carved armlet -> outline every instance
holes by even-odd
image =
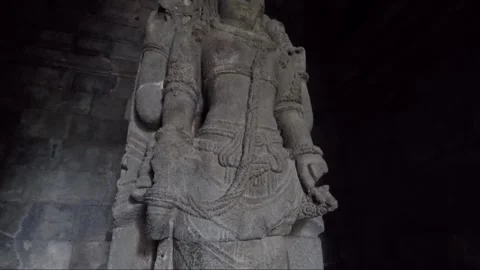
[[[164,94],[165,96],[169,93],[173,93],[174,96],[179,96],[179,93],[185,93],[188,98],[190,98],[195,104],[197,101],[199,96],[197,92],[191,87],[186,83],[177,81],[178,82],[170,82],[164,90]]]
[[[178,92],[183,92],[187,94],[192,100],[192,101],[196,103],[199,97],[199,91],[197,83],[190,75],[194,73],[194,69],[193,65],[188,63],[177,61],[173,61],[169,63],[169,73],[166,79],[165,83],[166,87],[164,91],[165,91],[165,95],[170,92],[174,92],[175,97]]]
[[[318,154],[323,156],[324,153],[323,152],[320,148],[314,145],[298,145],[300,146],[295,146],[289,149],[291,157],[294,158],[300,155],[307,154]]]
[[[295,110],[301,115],[303,115],[303,105],[302,101],[301,82],[302,77],[301,77],[300,73],[294,73],[292,80],[289,85],[287,89],[281,96],[277,98],[276,103],[274,110],[274,113],[276,117],[281,113],[286,111]]]

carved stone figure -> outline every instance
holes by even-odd
[[[146,234],[150,240],[159,241],[156,259],[146,260],[157,268],[207,269],[218,268],[249,269],[270,268],[281,269],[292,268],[295,252],[289,252],[290,239],[300,236],[318,240],[318,236],[323,230],[322,216],[338,206],[327,186],[316,186],[317,182],[328,170],[320,149],[314,145],[310,135],[313,119],[307,87],[305,51],[292,45],[281,23],[264,15],[264,0],[224,0],[218,1],[163,0],[159,12],[152,13],[147,29],[147,41],[134,97],[123,176],[119,181],[119,192],[114,210],[117,226],[121,227],[138,221],[146,211]]]

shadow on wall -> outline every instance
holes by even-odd
[[[11,2],[8,7],[0,10],[0,28],[2,35],[0,46],[2,57],[0,77],[2,84],[0,95],[0,112],[4,117],[0,141],[0,269],[15,269],[21,266],[28,268],[65,269],[69,268],[86,269],[106,267],[113,226],[111,208],[116,191],[116,181],[120,172],[121,159],[124,152],[128,124],[125,118],[125,111],[134,86],[143,36],[143,23],[156,5],[156,1],[144,0],[87,1],[29,0]]]
[[[288,33],[293,33],[294,44],[306,46],[310,79],[310,87],[318,131],[315,139],[324,148],[330,171],[327,179],[340,203],[338,211],[326,217],[326,263],[329,269],[419,269],[444,267],[450,264],[453,269],[478,269],[478,242],[471,229],[478,226],[469,206],[478,189],[465,183],[476,183],[479,174],[475,164],[480,164],[478,93],[479,82],[476,75],[480,70],[480,56],[474,40],[477,31],[478,19],[468,1],[441,2],[396,0],[392,1],[346,1],[304,1],[303,10],[294,8],[300,1],[282,1],[272,7],[277,18],[284,22]],[[446,239],[450,239],[450,255],[446,256]]]
[[[13,1],[0,12],[0,30],[2,34],[0,45],[2,55],[0,80],[3,88],[0,92],[0,113],[5,116],[0,137],[0,164],[2,171],[7,164],[7,160],[12,150],[14,138],[18,136],[19,127],[24,110],[39,105],[39,99],[46,99],[48,94],[30,92],[25,88],[29,80],[43,80],[45,84],[55,83],[47,80],[55,78],[42,77],[40,73],[36,79],[31,73],[35,71],[22,69],[26,64],[37,65],[43,65],[23,52],[30,46],[58,47],[69,45],[64,43],[68,42],[65,37],[57,36],[46,37],[49,33],[44,30],[49,30],[67,33],[74,33],[78,31],[79,24],[86,16],[90,16],[100,11],[104,0],[94,0],[76,1],[73,5],[72,1],[44,0],[31,1]],[[76,16],[72,17],[72,7]],[[67,9],[71,12],[61,12]]]

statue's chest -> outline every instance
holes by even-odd
[[[210,68],[221,66],[232,65],[236,66],[251,67],[258,49],[249,46],[237,38],[232,37],[226,34],[219,34],[211,38],[207,44],[205,44],[203,56],[205,67]]]
[[[233,34],[221,31],[214,31],[204,44],[203,49],[202,58],[204,75],[209,79],[216,77],[224,73],[244,75],[252,77],[254,73],[262,74],[262,77],[270,79],[275,77],[277,62],[277,55],[275,50],[270,48],[266,48],[261,40],[257,40],[252,38],[240,37]]]

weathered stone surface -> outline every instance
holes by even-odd
[[[74,236],[75,240],[84,241],[110,241],[111,236],[113,227],[113,222],[111,209],[111,205],[107,206],[80,206],[78,209],[78,214],[77,219],[75,225],[75,231]]]
[[[101,119],[109,120],[113,120],[122,119],[126,105],[126,100],[122,99],[118,99],[107,96],[105,97],[101,97],[94,99],[91,114],[94,117]]]
[[[140,4],[141,4],[142,8],[150,10],[150,11],[158,8],[158,4],[157,1],[149,0],[139,0]]]
[[[36,108],[43,108],[45,107],[47,103],[49,98],[50,92],[48,88],[44,86],[27,86],[25,90],[29,100],[28,101],[29,106]]]
[[[33,187],[29,197],[34,198],[38,201],[64,203],[80,205],[110,205],[113,200],[115,192],[115,185],[114,183],[115,175],[103,174],[98,174],[87,172],[71,172],[60,171],[52,173],[52,177],[44,177],[45,173],[41,174],[41,177],[31,185],[37,189],[37,193],[34,193]]]
[[[19,78],[20,82],[29,85],[43,86],[47,86],[51,89],[55,89],[60,90],[65,89],[68,84],[69,75],[66,69],[62,68],[42,67],[35,68],[31,66],[24,66],[19,73]]]
[[[127,78],[122,78],[122,77],[118,79],[117,85],[114,91],[113,90],[112,96],[123,99],[130,99],[134,90],[135,86],[135,79]]]
[[[22,225],[25,219],[28,215],[31,208],[31,204],[26,204],[7,202],[0,202],[0,235],[4,235],[2,237],[16,239],[17,235],[22,229]]]
[[[45,30],[40,33],[39,38],[39,45],[43,47],[46,47],[59,49],[70,50],[73,48],[74,34],[72,33],[57,31],[49,30]]]
[[[20,262],[19,265],[21,269],[66,269],[68,268],[72,250],[72,243],[67,241],[30,241],[15,241],[15,250]]]
[[[288,253],[289,265],[289,269],[324,269],[323,258],[323,253],[322,246],[320,238],[302,237],[287,237],[285,241]]]
[[[68,102],[67,102],[65,93],[60,91],[54,91],[50,90],[48,98],[45,104],[42,108],[46,110],[55,112],[56,113],[64,114],[69,113],[70,108]]]
[[[110,243],[106,242],[74,242],[73,247],[72,254],[70,262],[69,269],[106,269],[107,266]]]
[[[95,119],[93,122],[94,132],[93,136],[94,140],[99,142],[112,144],[113,143],[117,143],[124,142],[126,137],[128,125],[125,120],[111,120]]]
[[[117,42],[114,45],[112,54],[111,56],[112,58],[125,59],[136,61],[138,61],[142,50],[142,46],[127,43],[123,43]]]
[[[24,50],[24,54],[29,57],[32,62],[37,62],[46,65],[59,66],[67,68],[73,67],[81,69],[92,70],[101,73],[109,74],[113,72],[112,62],[106,57],[101,55],[97,56],[82,55],[69,52],[55,50],[42,48],[32,47],[26,47]]]
[[[68,205],[52,204],[35,204],[23,222],[22,230],[15,239],[22,240],[59,240],[64,241],[73,239],[73,226],[76,212],[76,208]]]
[[[131,42],[136,44],[140,44],[142,40],[143,34],[141,30],[137,28],[118,24],[111,22],[102,21],[96,20],[89,20],[79,25],[80,31],[101,37],[105,37],[110,38],[114,40],[121,40]]]
[[[1,240],[0,238],[0,269],[17,269],[20,265],[20,261],[17,254],[15,250],[15,241],[11,240]]]
[[[130,74],[132,75],[137,73],[138,67],[138,59],[122,59],[116,58],[111,60],[114,72],[118,74]]]
[[[116,191],[115,181],[117,174],[110,172],[97,173],[93,172],[50,170],[34,169],[17,166],[13,166],[6,171],[5,175],[5,180],[0,187],[0,195],[3,201],[12,202],[26,202],[30,201],[45,202],[54,202],[67,204],[88,205],[111,205]],[[98,171],[98,168],[90,167],[91,171]]]
[[[113,232],[113,237],[110,249],[108,264],[108,269],[152,269],[155,255],[155,246],[153,241],[146,238],[143,232],[144,228],[143,224],[134,223],[134,224],[125,227],[115,228]]]
[[[56,10],[49,21],[62,23],[49,25],[46,31],[41,24],[29,29],[39,34],[33,36],[23,31],[17,36],[32,41],[24,46],[3,41],[1,47],[7,52],[24,52],[16,56],[24,66],[17,72],[14,64],[4,77],[12,77],[11,91],[3,91],[0,97],[1,112],[9,116],[6,130],[0,137],[0,160],[4,161],[0,167],[0,269],[23,269],[103,269],[107,267],[109,243],[112,237],[112,216],[111,205],[114,199],[128,125],[124,118],[124,106],[133,93],[139,55],[143,31],[137,27],[150,11],[141,8],[133,10],[133,6],[139,6],[138,1],[85,1],[93,3],[73,3],[59,2],[50,7]],[[107,2],[117,7],[104,12]],[[78,23],[83,21],[81,27],[77,29]],[[38,4],[49,9],[43,2]],[[38,10],[35,3],[31,8]],[[94,102],[97,106],[92,113]],[[38,9],[44,15],[43,9]]]
[[[124,119],[116,120],[106,120],[85,116],[73,115],[71,118],[68,135],[69,139],[77,139],[81,141],[86,141],[90,140],[94,141],[98,144],[105,144],[106,146],[110,146],[125,142],[128,127],[128,123]],[[119,155],[121,155],[121,150],[118,151]]]
[[[129,99],[126,106],[125,110],[124,119],[128,121],[131,121],[133,117],[132,118],[133,103],[133,99]]]
[[[94,120],[92,117],[83,115],[73,115],[71,118],[70,124],[68,132],[68,137],[72,139],[77,139],[87,141],[87,140],[91,140],[93,139],[93,135],[95,131],[94,128],[94,123],[93,125]]]
[[[77,38],[75,45],[76,52],[83,54],[91,55],[95,55],[100,54],[108,57],[111,53],[113,48],[113,44],[111,40],[95,38],[84,36]]]
[[[86,160],[86,156],[85,152],[87,149],[88,144],[71,142],[67,142],[63,144],[63,149],[62,153],[61,160],[58,165],[58,169],[65,171],[70,171],[75,172],[84,171],[84,172],[88,171],[86,164],[85,166]]]
[[[26,137],[17,137],[13,142],[9,150],[7,165],[24,166],[29,168],[42,169],[48,169],[53,167],[58,162],[61,155],[63,140]]]
[[[71,108],[71,112],[77,114],[83,114],[85,115],[90,113],[93,98],[93,94],[87,93],[74,93],[73,98],[71,102],[72,104]]]
[[[76,73],[73,84],[73,88],[75,92],[83,92],[105,95],[113,91],[115,87],[116,83],[116,78],[111,76],[94,75],[82,73]]]
[[[141,7],[139,1],[135,0],[133,1],[109,1],[106,6],[102,15],[115,22],[126,25],[137,27],[139,26],[139,14]]]
[[[58,164],[58,169],[75,172],[89,172],[99,174],[105,174],[112,173],[115,168],[119,168],[118,164],[121,159],[122,147],[111,144],[106,144],[102,145],[78,141],[69,140],[63,144],[63,155],[60,162]]]
[[[174,246],[173,259],[175,268],[186,269],[192,269],[196,268],[205,269],[288,269],[288,260],[284,237],[267,237],[259,240],[215,242],[198,242],[174,241]],[[219,254],[220,251],[225,253],[230,259],[226,261],[226,257]]]
[[[61,114],[43,110],[32,109],[26,110],[23,114],[20,125],[20,130],[21,128],[23,134],[33,137],[60,139],[66,138],[67,134],[67,128],[69,120],[69,115]]]
[[[25,190],[28,183],[28,176],[24,174],[24,168],[9,168],[1,171],[2,181],[0,181],[0,196],[3,201],[14,202],[22,202],[25,198]]]

